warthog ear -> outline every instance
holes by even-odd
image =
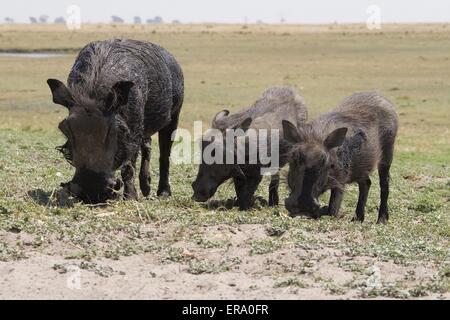
[[[220,123],[225,117],[229,115],[230,112],[227,110],[223,110],[219,112],[218,112],[214,117],[212,121],[212,128],[219,128],[221,123]]]
[[[236,130],[237,129],[242,129],[245,133],[248,130],[252,122],[252,118],[249,117],[245,119],[240,123],[234,126],[232,129]]]
[[[285,140],[293,144],[301,142],[301,139],[298,130],[295,125],[293,125],[290,121],[286,120],[282,120],[283,133],[284,137]]]
[[[47,83],[49,86],[52,93],[53,99],[54,104],[59,104],[68,108],[69,108],[74,105],[73,99],[70,92],[66,86],[65,85],[65,84],[58,80],[54,79],[49,79],[48,78]]]
[[[324,146],[329,150],[342,145],[345,139],[346,134],[348,130],[347,128],[343,127],[344,128],[339,128],[330,133],[324,142]]]
[[[122,106],[128,104],[129,94],[131,89],[134,85],[134,83],[130,81],[120,81],[115,83],[112,88],[106,100],[106,107],[111,111],[116,111]]]

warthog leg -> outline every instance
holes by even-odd
[[[387,203],[389,195],[389,182],[390,178],[389,175],[390,165],[380,165],[378,169],[379,174],[380,186],[380,204],[378,218],[377,223],[386,223],[389,217],[388,210],[388,203]]]
[[[359,190],[359,194],[357,206],[354,218],[351,220],[355,221],[364,222],[365,208],[367,202],[368,194],[371,184],[371,180],[368,178],[358,182]]]
[[[269,206],[277,206],[279,203],[279,197],[278,193],[279,183],[279,173],[278,173],[271,176],[271,179],[269,187]]]
[[[139,176],[140,188],[144,197],[147,197],[150,193],[151,182],[151,178],[149,170],[151,155],[151,144],[152,140],[150,136],[150,138],[145,138],[141,146],[141,161],[140,172]]]
[[[162,197],[171,195],[171,188],[169,182],[169,161],[171,149],[173,143],[172,138],[172,133],[176,129],[178,125],[178,121],[179,113],[176,113],[173,117],[170,123],[166,127],[159,131],[158,135],[160,152],[160,156],[159,160],[160,164],[160,176],[158,188],[157,192],[157,196],[162,196]]]
[[[393,159],[394,139],[392,133],[391,136],[387,139],[385,141],[382,148],[382,158],[378,166],[379,179],[380,183],[380,202],[378,218],[377,223],[386,223],[389,218],[388,208],[389,186],[390,175],[389,174],[391,164]]]
[[[257,176],[249,176],[245,179],[234,179],[235,188],[237,197],[237,202],[240,210],[248,210],[253,204],[254,199],[253,197],[256,190],[258,186],[262,179],[262,176],[258,174]]]
[[[343,192],[342,190],[337,188],[332,188],[331,191],[328,208],[327,207],[328,215],[336,217],[340,217],[339,212],[341,205],[343,197]]]
[[[136,161],[137,155],[134,155],[130,161],[130,162],[124,165],[121,170],[122,179],[124,184],[124,197],[127,199],[132,199],[137,200],[137,194],[136,189],[134,185],[134,176],[136,165]]]

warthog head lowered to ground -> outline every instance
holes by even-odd
[[[105,101],[99,101],[88,99],[77,100],[76,95],[60,81],[53,79],[48,79],[48,84],[52,92],[54,103],[65,106],[69,111],[69,115],[57,126],[67,138],[67,142],[59,148],[66,158],[76,169],[74,177],[70,182],[61,185],[77,197],[86,202],[102,202],[113,197],[114,191],[121,188],[121,181],[115,178],[115,171],[121,166],[121,152],[118,142],[119,131],[125,130],[127,126],[122,126],[120,119],[117,115],[118,109],[127,103],[129,93],[134,83],[128,81],[118,82],[112,87]]]
[[[218,187],[230,178],[239,179],[245,179],[245,176],[239,164],[236,163],[235,155],[236,153],[236,139],[233,139],[233,144],[229,145],[226,140],[226,130],[238,130],[243,134],[248,128],[252,121],[252,118],[246,118],[240,123],[229,129],[222,131],[223,135],[220,136],[222,137],[210,136],[206,133],[202,138],[201,146],[202,156],[202,162],[199,166],[199,170],[196,179],[192,184],[192,187],[194,191],[193,200],[201,202],[205,202],[214,195]],[[215,160],[221,157],[219,164],[211,161],[206,161],[205,154],[209,155],[208,150],[211,150],[211,160]],[[234,153],[232,163],[227,163],[227,153],[232,152]],[[216,115],[215,119],[223,113],[229,113],[225,110]],[[216,155],[217,152],[221,153]]]
[[[337,156],[334,149],[342,145],[347,132],[347,128],[339,128],[333,131],[324,139],[318,138],[321,136],[312,134],[313,128],[308,125],[299,130],[288,121],[283,121],[285,139],[295,144],[290,153],[291,161],[289,165],[288,183],[291,193],[285,202],[286,208],[293,214],[302,214],[311,216],[315,218],[319,217],[319,211],[320,207],[317,198],[324,192],[330,188],[328,180],[330,176],[330,171],[334,168],[337,161]]]

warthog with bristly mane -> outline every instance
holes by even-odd
[[[323,114],[304,126],[298,128],[287,121],[283,122],[285,139],[292,144],[290,153],[288,181],[291,192],[285,203],[287,209],[293,215],[304,214],[316,218],[320,216],[318,197],[327,190],[332,189],[326,214],[338,217],[345,185],[357,181],[359,188],[359,197],[354,220],[364,221],[364,212],[371,181],[369,175],[377,166],[379,175],[381,192],[378,219],[378,223],[385,223],[388,219],[389,172],[393,157],[393,151],[398,125],[398,118],[393,104],[381,95],[375,92],[356,93],[345,99],[334,111]]]
[[[143,196],[148,196],[150,192],[149,166],[151,149],[151,138],[154,133],[159,132],[160,162],[160,177],[157,195],[170,195],[169,174],[169,157],[172,144],[171,135],[177,127],[180,110],[183,102],[184,87],[182,70],[173,56],[160,46],[148,42],[116,39],[89,43],[78,55],[68,78],[68,86],[53,78],[47,81],[53,95],[53,101],[69,109],[69,114],[58,126],[67,138],[67,142],[59,149],[76,169],[72,181],[61,185],[84,202],[97,203],[113,198],[122,185],[122,181],[115,178],[115,172],[120,169],[126,198],[137,199],[137,194],[134,184],[137,157],[140,150],[142,159],[139,176],[140,186]]]
[[[300,127],[307,119],[307,109],[303,98],[292,87],[273,87],[266,90],[258,100],[250,107],[234,114],[230,114],[228,110],[221,111],[213,118],[212,127],[224,133],[223,138],[218,140],[203,136],[202,151],[206,149],[225,150],[220,163],[206,163],[203,157],[196,179],[192,185],[194,192],[193,198],[197,201],[206,201],[214,195],[218,187],[229,179],[233,178],[239,209],[244,210],[252,206],[255,192],[262,179],[261,168],[273,166],[273,162],[263,163],[260,157],[261,139],[266,140],[267,150],[271,150],[272,144],[276,143],[279,147],[278,154],[270,154],[271,159],[278,156],[278,169],[286,164],[285,156],[286,149],[283,140],[282,120],[288,120]],[[225,132],[242,130],[245,140],[243,162],[239,163],[237,156],[238,142],[236,138],[231,141],[227,140]],[[269,190],[269,205],[278,205],[278,198],[279,175],[277,171],[272,174]],[[230,150],[233,154],[232,163],[227,163],[227,154]],[[272,141],[272,131],[276,131],[277,141]],[[263,131],[267,138],[261,138]],[[252,163],[250,158],[257,160]],[[251,137],[250,133],[256,133]],[[250,147],[252,143],[255,148]]]

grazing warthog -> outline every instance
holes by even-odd
[[[376,166],[378,168],[381,192],[378,223],[385,223],[388,219],[389,172],[393,156],[393,151],[398,125],[398,117],[392,103],[382,96],[375,92],[355,93],[346,99],[333,111],[322,115],[306,125],[298,128],[287,121],[283,122],[285,139],[292,144],[290,153],[288,182],[291,192],[285,203],[287,209],[292,215],[303,214],[316,218],[320,216],[319,204],[316,198],[330,188],[331,194],[327,211],[327,215],[338,216],[345,185],[357,181],[359,188],[359,197],[354,220],[364,221],[364,211],[371,182],[369,176]]]
[[[69,111],[69,115],[59,124],[59,128],[68,139],[59,149],[76,169],[73,180],[61,185],[84,202],[98,203],[114,197],[115,191],[121,188],[122,182],[115,178],[115,172],[120,168],[124,186],[124,197],[138,199],[134,183],[137,156],[140,150],[142,158],[139,177],[141,191],[145,197],[150,193],[149,165],[151,150],[151,138],[154,133],[159,132],[160,161],[160,177],[157,195],[171,195],[169,180],[169,157],[172,145],[171,134],[177,127],[179,115],[183,100],[184,87],[182,70],[172,55],[160,46],[147,42],[115,39],[90,43],[81,50],[69,74],[67,87],[60,81],[53,79],[47,81],[53,95],[53,102],[65,106]]]
[[[250,107],[238,113],[230,115],[228,110],[223,110],[216,115],[212,123],[212,127],[225,133],[230,129],[241,129],[247,134],[246,130],[253,129],[259,135],[263,128],[267,133],[267,150],[271,150],[271,143],[279,143],[279,167],[283,166],[286,162],[283,155],[286,150],[280,140],[271,141],[271,130],[278,130],[279,137],[283,137],[282,128],[282,120],[286,119],[292,122],[297,126],[301,125],[307,120],[307,110],[303,98],[290,87],[273,87],[266,90],[260,98]],[[204,202],[214,195],[218,187],[228,179],[233,178],[239,208],[245,210],[252,206],[254,193],[262,179],[261,167],[269,167],[271,163],[262,164],[258,155],[256,163],[249,162],[250,153],[247,139],[245,149],[245,159],[244,163],[239,164],[235,154],[234,162],[227,164],[225,152],[223,156],[223,163],[216,163],[208,164],[203,160],[199,167],[198,175],[192,185],[194,192],[193,198],[197,201]],[[277,173],[272,175],[269,190],[269,205],[273,206],[278,204],[278,197],[279,175]],[[203,136],[202,152],[208,147],[216,147],[219,143],[226,150],[236,150],[236,137],[230,147],[224,135],[223,141],[215,140],[209,141]],[[252,152],[259,153],[259,149]]]

